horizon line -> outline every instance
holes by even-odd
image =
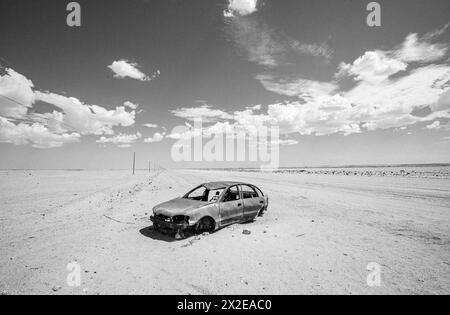
[[[319,168],[371,168],[394,167],[439,167],[437,166],[446,167],[450,167],[450,162],[448,163],[413,163],[391,164],[365,164],[331,165],[305,166],[285,166],[277,168],[279,169],[299,169],[306,168],[304,169]],[[127,171],[131,169],[127,168],[117,169],[100,169],[78,168],[60,168],[50,169],[44,168],[40,169],[26,168],[14,168],[8,169],[0,168],[0,171]],[[222,170],[245,169],[253,170],[254,169],[259,169],[259,167],[182,167],[178,168],[163,168],[159,170],[168,170],[166,169],[175,170]],[[149,171],[148,169],[142,168],[137,168],[136,171]]]

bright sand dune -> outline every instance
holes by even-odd
[[[0,172],[0,290],[13,294],[100,294],[123,293],[152,294],[186,293],[199,294],[307,294],[331,293],[355,294],[450,293],[450,180],[394,177],[365,177],[297,174],[273,174],[215,171],[169,171],[149,174],[141,171],[134,178],[127,172],[16,172]],[[267,215],[253,223],[229,227],[211,235],[179,241],[155,234],[148,219],[154,205],[180,195],[199,183],[213,180],[234,180],[250,182],[259,186],[270,195],[270,206]],[[82,286],[75,289],[66,285],[67,263],[77,261],[82,267]],[[381,286],[377,288],[368,287],[366,266],[372,261],[381,265]],[[251,230],[251,235],[241,234],[244,229]]]

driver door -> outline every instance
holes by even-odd
[[[244,210],[238,186],[231,186],[226,192],[222,198],[219,207],[220,209],[221,225],[224,225],[239,221],[243,219]]]

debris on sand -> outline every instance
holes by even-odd
[[[126,222],[120,221],[106,215],[104,215],[102,216],[108,219],[118,223],[125,224],[133,225],[136,223],[132,222]]]
[[[248,285],[250,283],[245,279],[241,278],[240,281],[242,284]]]
[[[52,290],[54,291],[52,292],[57,292],[63,288],[60,286],[53,286]]]
[[[186,244],[182,246],[181,247],[185,248],[191,246],[196,242],[202,239],[201,238],[200,236],[196,236],[194,239],[188,240],[190,241]]]
[[[251,233],[251,231],[246,229],[244,230],[243,230],[242,234],[246,235],[250,235]]]
[[[302,237],[306,235],[307,234],[301,234],[296,236],[298,239],[298,237]]]

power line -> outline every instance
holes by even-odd
[[[78,131],[78,128],[76,128],[64,122],[58,120],[52,117],[44,116],[41,118],[52,120],[56,122],[66,126],[72,129],[74,130],[72,131]],[[0,97],[2,97],[21,106],[25,107],[29,107],[28,106],[16,100],[4,95],[0,94]],[[34,120],[28,119],[14,119],[20,121],[20,120],[24,121],[37,123],[41,123],[41,121]],[[48,125],[48,122],[47,123]]]

